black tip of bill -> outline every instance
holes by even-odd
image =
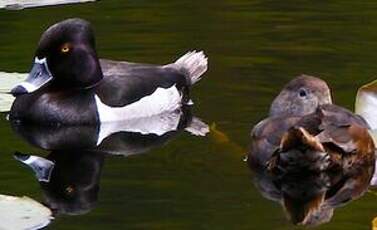
[[[16,97],[17,96],[24,94],[27,94],[28,92],[23,86],[19,85],[15,87],[9,92],[9,93]]]

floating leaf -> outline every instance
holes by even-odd
[[[14,98],[12,95],[8,94],[13,87],[15,85],[22,81],[26,78],[27,74],[25,73],[10,73],[0,72],[0,112],[5,112],[9,111],[12,104],[14,100]]]
[[[52,219],[52,211],[38,202],[28,197],[19,197],[3,195],[0,195],[0,229],[5,230],[10,230],[33,229],[40,229],[48,225]]]

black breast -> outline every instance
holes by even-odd
[[[19,120],[23,122],[43,124],[46,125],[55,125],[59,124],[70,125],[76,125],[97,124],[98,119],[94,97],[94,94],[92,90],[62,90],[46,89],[30,94],[21,95],[17,97],[12,106],[10,114],[10,120]]]

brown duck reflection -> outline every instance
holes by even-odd
[[[84,214],[93,209],[98,199],[102,169],[106,157],[113,155],[127,156],[144,153],[153,148],[163,145],[183,131],[187,131],[195,135],[202,136],[208,132],[208,126],[192,115],[189,109],[159,115],[155,117],[143,118],[128,124],[120,123],[102,124],[98,127],[86,126],[63,126],[47,127],[35,126],[19,123],[13,123],[12,127],[16,133],[28,142],[37,147],[51,151],[47,157],[43,157],[16,152],[14,157],[31,168],[39,182],[45,198],[45,203],[56,215],[61,214],[75,215]]]
[[[319,172],[307,172],[299,174],[287,174],[281,175],[272,173],[265,169],[258,168],[252,165],[249,165],[254,174],[254,183],[264,197],[268,199],[280,203],[287,214],[288,218],[293,224],[304,225],[319,225],[330,221],[333,215],[334,209],[344,205],[360,197],[366,192],[373,174],[374,168],[374,161],[362,167],[357,167],[345,173],[342,169]]]

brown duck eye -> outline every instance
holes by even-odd
[[[70,50],[71,49],[69,44],[64,44],[61,48],[61,52],[64,53],[68,53]]]

